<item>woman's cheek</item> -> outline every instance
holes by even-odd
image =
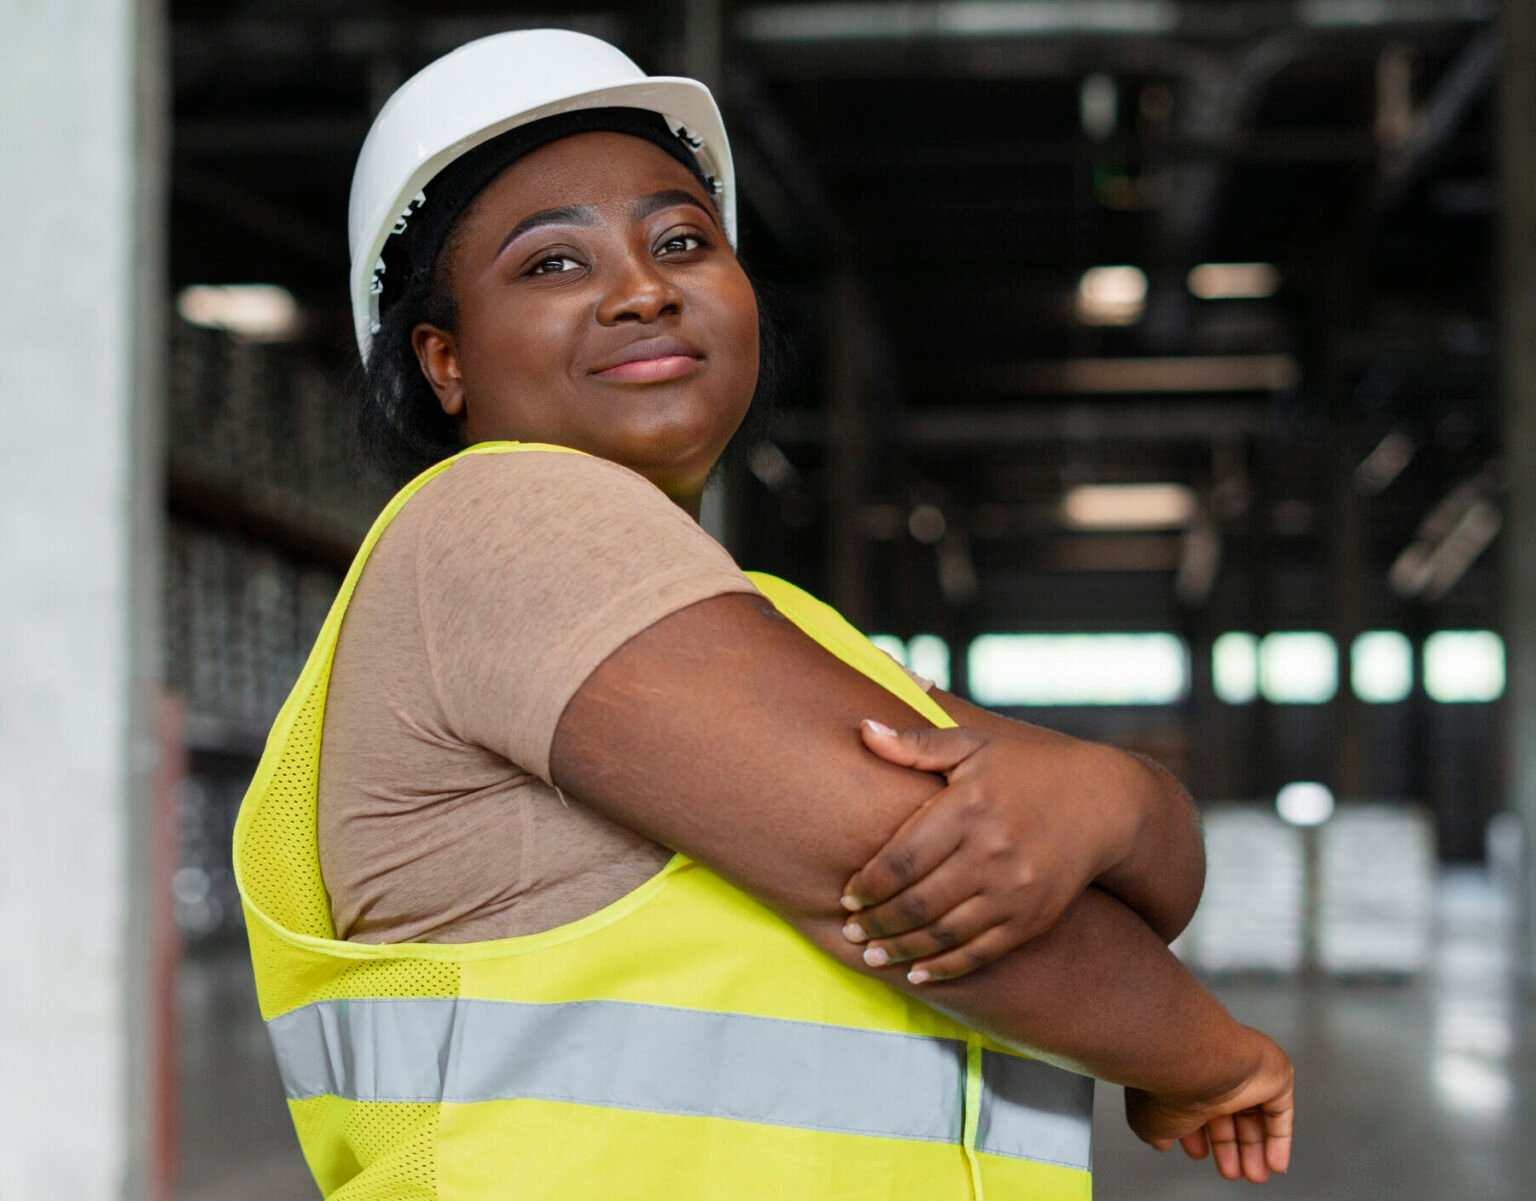
[[[738,267],[733,270],[716,293],[716,315],[733,359],[742,364],[755,364],[758,352],[759,321],[756,297],[745,276]]]

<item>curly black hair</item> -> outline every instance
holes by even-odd
[[[413,328],[426,321],[451,332],[457,329],[457,312],[445,263],[451,257],[454,239],[450,238],[430,275],[413,281],[386,312],[372,338],[358,392],[357,430],[362,457],[392,485],[399,486],[432,465],[464,448],[455,420],[443,411],[420,365],[411,342]]]
[[[454,333],[458,322],[448,263],[454,256],[460,230],[451,231],[428,276],[413,281],[387,310],[373,338],[358,391],[357,430],[362,457],[393,486],[399,487],[428,467],[464,449],[458,424],[442,409],[421,368],[411,344],[412,330],[423,321]],[[784,330],[780,294],[746,271],[758,305],[760,354],[758,379],[748,414],[710,474],[712,480],[731,464],[743,461],[751,448],[769,436],[790,348]]]

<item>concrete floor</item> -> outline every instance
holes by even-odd
[[[1413,983],[1223,982],[1215,990],[1239,1019],[1269,1032],[1290,1051],[1297,1065],[1299,1127],[1294,1168],[1263,1188],[1269,1201],[1511,1201],[1530,1196],[1536,1161],[1536,1008],[1512,983],[1507,956],[1508,914],[1482,874],[1448,873],[1440,887],[1438,948],[1432,971]],[[296,1148],[264,1033],[255,1015],[248,963],[241,954],[226,954],[187,962],[182,977],[181,1201],[273,1201],[317,1196]],[[1096,1132],[1096,1196],[1099,1201],[1204,1201],[1253,1188],[1220,1180],[1208,1163],[1189,1162],[1177,1151],[1161,1157],[1142,1146],[1123,1126],[1118,1088],[1100,1086]]]

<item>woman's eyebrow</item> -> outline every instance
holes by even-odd
[[[534,212],[517,223],[506,236],[496,252],[498,256],[517,238],[527,231],[540,225],[559,223],[591,226],[596,222],[596,211],[592,206],[573,205],[555,207]]]
[[[638,198],[631,206],[631,215],[637,219],[643,219],[665,208],[681,204],[691,205],[702,210],[713,219],[714,215],[694,194],[682,189],[667,189]]]

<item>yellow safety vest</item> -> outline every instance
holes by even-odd
[[[234,863],[246,918],[259,999],[303,1152],[323,1194],[334,1201],[821,1201],[946,1201],[990,1194],[994,1201],[1081,1201],[1090,1197],[1091,1080],[1017,1054],[892,987],[840,965],[769,909],[681,852],[634,890],[593,914],[544,932],[474,943],[367,944],[337,940],[317,855],[316,794],[325,700],[338,631],[364,565],[385,527],[419,488],[466,455],[571,448],[500,442],[479,444],[427,470],[393,498],[368,533],[272,732],[234,829]],[[781,580],[752,572],[752,580],[780,611],[823,646],[940,727],[956,724],[901,669],[828,606]]]

